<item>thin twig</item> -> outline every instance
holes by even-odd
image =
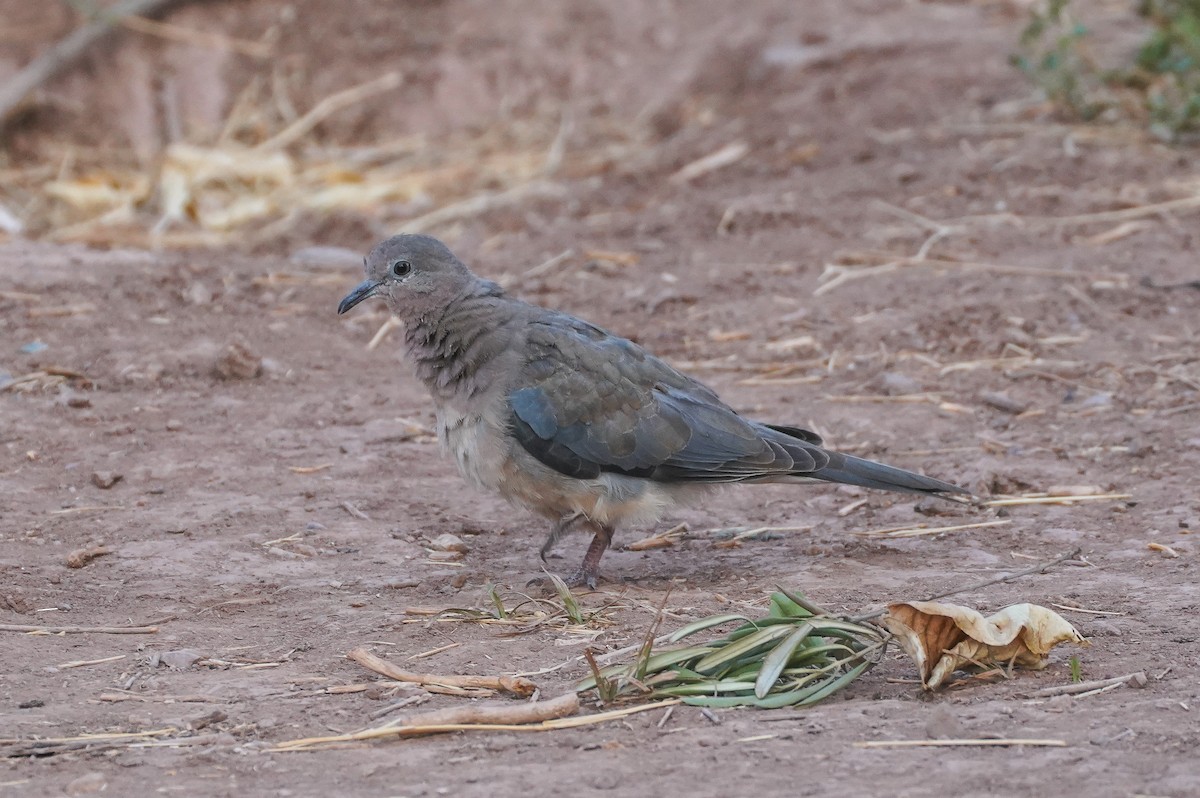
[[[203,47],[237,52],[261,60],[271,57],[272,48],[269,43],[240,39],[142,18],[131,14],[120,21],[121,25],[137,32],[170,40]]]
[[[1033,692],[1029,696],[1041,698],[1062,695],[1069,695],[1089,692],[1098,689],[1103,689],[1127,684],[1133,686],[1141,687],[1145,686],[1148,680],[1144,671],[1140,671],[1121,676],[1105,679],[1054,686],[1040,689]]]
[[[1048,569],[1063,562],[1074,559],[1080,556],[1082,549],[1077,548],[1051,560],[1002,576],[988,579],[955,588],[945,592],[927,597],[922,601],[934,601],[961,593],[974,591],[990,585],[1009,582],[1027,575],[1043,572]],[[887,613],[886,608],[872,612],[848,618],[852,622],[859,622],[872,620],[881,617]]]
[[[113,626],[86,627],[80,626],[55,626],[4,624],[0,624],[0,632],[10,632],[52,634],[156,634],[159,630],[158,625],[148,626],[133,626],[129,627]]]
[[[518,677],[498,676],[443,675],[411,672],[403,669],[391,662],[375,655],[363,648],[355,648],[347,654],[347,658],[375,672],[397,681],[408,682],[423,685],[445,686],[469,689],[484,689],[501,691],[522,697],[528,697],[534,693],[536,686],[530,680]]]
[[[397,88],[404,82],[401,72],[390,72],[377,78],[335,93],[324,98],[305,114],[278,133],[254,148],[255,152],[265,152],[282,149],[294,143],[306,135],[322,121],[337,112],[377,94]]]
[[[385,340],[392,330],[403,326],[403,322],[400,321],[398,317],[389,315],[366,346],[367,351],[371,351],[378,347],[380,343]]]
[[[11,759],[54,756],[75,751],[85,751],[91,754],[120,749],[152,747],[209,745],[221,738],[215,734],[195,735],[188,732],[182,733],[190,736],[168,737],[180,731],[173,727],[164,729],[130,733],[92,734],[63,738],[21,739],[0,739],[0,758]]]
[[[982,506],[989,507],[1019,506],[1045,504],[1063,504],[1068,505],[1082,501],[1119,500],[1132,498],[1132,494],[1120,493],[1110,493],[1108,494],[1093,494],[1077,495],[1009,497],[988,500],[981,503]]]
[[[668,178],[669,182],[683,184],[737,162],[750,152],[750,145],[744,141],[738,140],[728,144],[714,152],[688,163]]]
[[[1176,211],[1200,210],[1200,195],[1198,195],[1124,209],[1059,217],[1021,217],[1021,223],[1050,227],[1083,225],[1097,223],[1119,222]]]
[[[1034,738],[1005,738],[999,739],[981,738],[963,739],[890,740],[860,741],[853,743],[854,747],[863,748],[904,748],[927,747],[995,747],[1014,746],[1037,747],[1065,747],[1069,744],[1065,740]]]
[[[97,14],[89,21],[77,28],[30,63],[0,89],[0,125],[4,124],[30,93],[78,60],[90,46],[109,33],[127,17],[151,15],[160,11],[178,0],[127,0]]]
[[[396,226],[396,230],[410,233],[426,231],[439,225],[477,216],[495,209],[515,204],[529,197],[538,199],[560,197],[566,191],[562,185],[546,181],[539,180],[519,185],[499,192],[488,192],[447,205]]]
[[[368,714],[369,720],[377,720],[399,709],[414,705],[429,699],[427,694],[420,694],[411,696],[398,700]]]
[[[904,256],[892,257],[883,253],[880,258],[886,258],[886,263],[874,266],[851,266],[827,263],[823,272],[818,279],[823,282],[813,293],[814,297],[823,295],[850,281],[893,272],[905,267],[927,266],[942,269],[952,269],[1008,275],[1065,279],[1109,280],[1115,282],[1128,281],[1128,275],[1119,273],[1095,272],[1084,272],[983,262],[963,261],[942,258],[914,257]]]
[[[990,521],[939,527],[929,527],[924,524],[910,525],[874,530],[867,530],[851,533],[857,536],[879,538],[897,538],[932,535],[956,531],[984,528],[1012,524],[1011,518]]]
[[[402,737],[454,731],[504,731],[537,732],[574,728],[602,723],[639,713],[681,704],[681,700],[673,699],[628,707],[590,715],[571,716],[575,710],[571,706],[572,693],[549,701],[521,705],[535,711],[540,706],[544,714],[551,715],[550,719],[533,722],[507,723],[447,723],[415,725],[418,718],[408,719],[413,725],[387,726],[331,737],[312,738],[282,742],[269,751],[276,752],[309,750],[314,745],[333,744],[391,737]],[[463,709],[475,709],[477,715],[486,710],[503,709],[507,715],[513,715],[520,707],[504,708],[467,707]]]
[[[88,660],[79,660],[62,663],[54,667],[59,670],[71,669],[106,663],[124,659],[128,655],[122,654],[103,658]]]

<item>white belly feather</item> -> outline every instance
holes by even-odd
[[[480,414],[462,413],[452,408],[444,406],[438,410],[437,419],[438,436],[444,448],[453,456],[459,472],[469,483],[486,490],[501,491],[503,456],[498,438]]]

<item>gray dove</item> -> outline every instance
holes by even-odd
[[[595,533],[580,567],[567,583],[595,588],[600,561],[618,525],[654,521],[668,508],[726,483],[799,482],[822,481],[947,498],[968,492],[949,483],[823,448],[819,435],[798,427],[757,422],[740,416],[707,387],[627,340],[571,315],[508,297],[497,283],[475,276],[440,240],[424,235],[397,235],[378,244],[365,260],[366,278],[338,306],[339,315],[371,297],[380,297],[404,323],[407,354],[435,404],[439,437],[465,479],[553,521],[541,554],[543,559],[562,536],[577,524]]]

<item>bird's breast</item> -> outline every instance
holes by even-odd
[[[485,414],[459,411],[451,407],[445,406],[438,409],[437,420],[438,436],[444,448],[451,454],[460,473],[467,481],[478,487],[489,490],[498,490],[501,482],[504,456],[503,443],[498,426],[489,421]]]

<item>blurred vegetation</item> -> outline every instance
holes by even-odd
[[[1137,49],[1128,57],[1132,62],[1102,68],[1087,26],[1074,12],[1073,0],[1046,0],[1030,10],[1030,19],[1020,37],[1020,49],[1013,62],[1046,92],[1048,98],[1063,112],[1084,121],[1125,116],[1143,120],[1157,137],[1174,142],[1200,140],[1200,0],[1140,0],[1135,11],[1147,21],[1147,34]]]

